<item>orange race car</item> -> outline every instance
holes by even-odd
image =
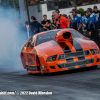
[[[86,67],[91,67],[89,66],[96,67],[100,64],[100,52],[98,47],[94,41],[88,39],[78,32],[76,30],[72,29],[57,29],[59,30],[54,30],[43,32],[33,35],[25,45],[22,50],[21,53],[21,58],[23,65],[24,69],[27,69],[28,73],[34,74],[37,73],[42,73],[40,74],[49,73],[63,71],[68,70],[81,68]]]

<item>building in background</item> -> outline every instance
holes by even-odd
[[[52,11],[56,9],[59,9],[61,13],[61,14],[65,14],[70,15],[70,13],[69,13],[73,8],[77,7],[77,9],[82,8],[85,10],[89,7],[93,8],[94,5],[97,5],[100,10],[100,0],[0,0],[1,1],[9,1],[9,4],[11,1],[11,5],[12,3],[14,9],[17,9],[18,7],[18,11],[20,7],[20,15],[21,21],[24,25],[25,21],[29,21],[27,20],[31,21],[31,16],[35,16],[40,23],[43,19],[43,15],[46,14],[47,14],[49,20],[50,18],[51,20]]]

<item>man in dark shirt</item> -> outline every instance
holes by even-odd
[[[51,27],[51,21],[47,19],[47,15],[43,15],[44,20],[40,23],[44,26],[43,27],[44,31],[47,31],[51,29],[50,25]]]
[[[98,6],[94,6],[94,11],[93,11],[98,17],[98,21],[99,19],[98,23],[99,29],[100,27],[100,12],[97,7]]]
[[[32,33],[34,34],[39,33],[41,28],[43,28],[43,27],[37,20],[34,16],[31,17],[32,21],[31,24],[30,22]]]

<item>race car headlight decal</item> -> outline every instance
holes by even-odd
[[[56,61],[57,55],[53,55],[55,56],[51,56],[47,58],[47,62],[54,61]]]
[[[60,56],[59,54],[59,61],[61,59],[65,59],[65,54],[61,54]]]
[[[90,54],[89,50],[85,50],[84,53],[84,55],[90,55]]]
[[[93,55],[98,54],[99,54],[99,51],[96,49],[90,49],[90,50]]]

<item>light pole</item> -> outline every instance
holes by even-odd
[[[76,0],[74,0],[75,7],[74,5],[75,9],[77,9],[76,2]]]

